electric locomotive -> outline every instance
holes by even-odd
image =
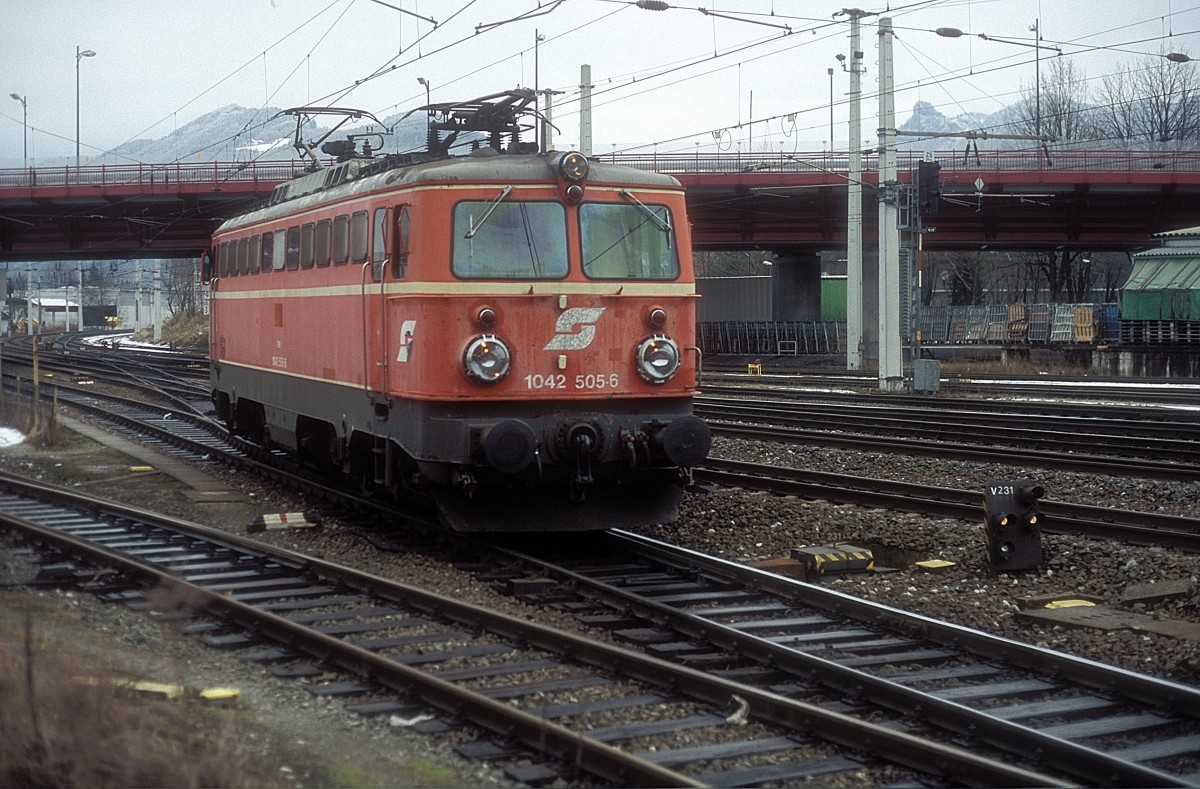
[[[429,105],[428,151],[378,157],[353,139],[321,145],[340,160],[278,187],[267,204],[224,222],[214,235],[215,259],[211,287],[211,376],[215,411],[234,432],[295,453],[312,465],[353,477],[371,489],[432,498],[449,526],[462,531],[558,531],[670,522],[711,442],[710,429],[691,412],[700,357],[695,340],[695,289],[683,189],[673,177],[590,160],[578,152],[543,152],[519,138],[531,127],[533,91],[518,90],[461,103]]]

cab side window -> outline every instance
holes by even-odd
[[[387,208],[376,208],[373,217],[372,248],[371,261],[372,277],[375,282],[381,282],[384,262],[387,256],[386,237],[386,224]]]

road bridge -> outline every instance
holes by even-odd
[[[1149,246],[1151,234],[1200,224],[1200,151],[996,151],[974,153],[944,152],[932,155],[941,165],[942,197],[938,214],[927,217],[926,249],[1023,249],[1052,248],[1134,250]],[[277,184],[305,172],[302,161],[189,162],[0,170],[0,260],[104,259],[138,257],[192,257],[208,247],[212,231],[228,217],[265,198]],[[787,255],[846,246],[848,159],[844,153],[780,153],[602,156],[596,158],[674,174],[686,187],[695,243],[699,250],[764,249]],[[876,217],[877,158],[869,154],[863,157],[863,215],[865,240],[873,242]],[[900,181],[908,182],[923,154],[910,151],[899,156]]]

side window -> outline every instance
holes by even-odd
[[[260,268],[263,273],[270,273],[273,268],[273,253],[275,234],[269,232],[263,234],[261,238],[261,249]]]
[[[410,205],[403,205],[397,209],[397,229],[396,248],[392,263],[392,274],[395,279],[403,279],[406,275],[409,255],[411,220]]]
[[[374,281],[379,282],[382,278],[383,263],[387,256],[386,241],[386,220],[387,212],[385,208],[376,208],[373,218],[372,247],[372,274]]]
[[[331,246],[331,260],[336,265],[344,264],[348,261],[349,247],[349,231],[350,217],[346,215],[338,215],[333,222],[333,230]]]
[[[330,248],[332,220],[328,219],[324,219],[317,222],[314,235],[314,255],[316,266],[323,267],[330,265],[331,246]]]
[[[350,255],[352,262],[361,263],[367,259],[368,252],[369,230],[368,213],[364,211],[358,211],[351,217],[350,226]]]
[[[229,247],[229,242],[221,242],[218,248],[218,277],[225,277],[229,276],[229,258],[230,254]]]
[[[287,270],[295,270],[299,267],[300,255],[300,244],[301,232],[299,226],[293,226],[287,229],[286,255],[285,260]]]
[[[249,239],[249,244],[248,267],[249,273],[254,274],[258,273],[261,259],[261,250],[262,236],[257,234]]]
[[[243,237],[237,241],[237,270],[240,275],[248,274],[248,262],[249,242],[248,238]]]
[[[301,226],[300,241],[300,267],[305,269],[313,267],[313,253],[314,223],[307,223]]]

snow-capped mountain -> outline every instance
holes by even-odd
[[[292,145],[297,123],[294,116],[280,114],[280,109],[274,107],[254,109],[233,105],[228,105],[201,116],[158,139],[142,138],[125,143],[105,153],[88,157],[86,164],[168,163],[178,161],[244,161],[263,159],[293,159],[298,155]],[[425,114],[419,113],[404,118],[400,113],[381,120],[384,126],[394,126],[393,135],[384,137],[383,152],[406,151],[423,148],[425,138]],[[347,134],[381,131],[378,124],[368,123],[339,129],[334,136],[339,139]],[[316,140],[327,128],[310,121],[304,128],[305,140]],[[73,159],[38,159],[38,167],[75,163]]]
[[[943,149],[957,147],[952,141],[941,135],[973,131],[978,131],[996,134],[1011,133],[1016,114],[1014,107],[1006,107],[994,113],[963,113],[950,118],[926,101],[917,101],[913,107],[911,116],[897,127],[898,132],[908,132],[908,134],[900,134],[898,142],[903,148],[923,150]],[[939,135],[926,137],[914,136],[913,132],[924,132]]]

